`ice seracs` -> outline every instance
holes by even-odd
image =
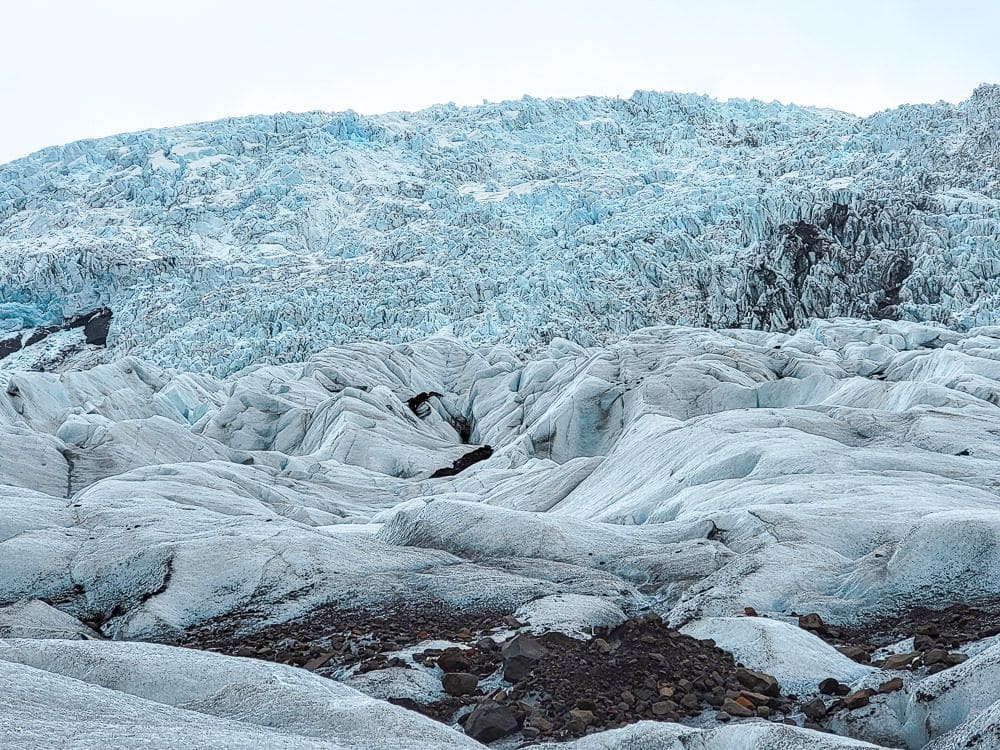
[[[561,336],[584,345],[609,342],[645,326],[674,322],[781,330],[802,328],[810,318],[859,317],[943,322],[962,330],[999,323],[1000,177],[995,123],[1000,115],[1000,86],[982,85],[963,103],[905,106],[862,119],[826,110],[641,91],[626,99],[522,100],[469,108],[444,107],[380,116],[316,113],[245,118],[116,136],[55,147],[0,167],[0,340],[30,338],[32,332],[105,307],[113,312],[109,342],[114,357],[129,353],[163,366],[228,374],[254,363],[302,360],[325,346],[374,339],[396,344],[439,333],[526,350]],[[60,356],[36,351],[44,342],[19,353],[18,365],[60,367]],[[100,352],[79,352],[74,356],[91,362]]]

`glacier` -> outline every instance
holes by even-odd
[[[739,100],[720,102],[701,96],[639,92],[627,99],[522,100],[469,108],[438,106],[421,112],[365,117],[349,112],[249,117],[80,142],[47,149],[0,167],[0,334],[49,325],[105,307],[113,311],[111,348],[158,364],[226,375],[253,363],[298,361],[326,346],[368,340],[400,343],[438,334],[529,351],[559,336],[586,346],[605,343],[639,328],[667,323],[789,331],[813,318],[856,317],[942,322],[959,330],[1000,323],[1000,261],[996,250],[1000,227],[1000,86],[982,85],[963,103],[906,106],[864,118],[831,111]]]
[[[48,149],[0,167],[0,738],[20,747],[445,748],[483,747],[456,720],[435,721],[407,707],[444,700],[443,667],[416,658],[427,649],[469,648],[475,633],[422,631],[409,642],[394,642],[373,668],[312,653],[307,664],[251,649],[261,633],[278,632],[280,648],[297,649],[295,627],[317,614],[370,612],[388,621],[404,606],[466,624],[504,612],[494,645],[545,633],[580,642],[652,614],[697,644],[712,644],[798,696],[800,711],[727,721],[711,710],[684,722],[644,720],[560,739],[516,733],[493,744],[505,750],[525,740],[570,750],[798,750],[995,748],[1000,745],[1000,634],[982,628],[947,652],[950,663],[896,670],[879,659],[859,660],[803,623],[802,614],[850,631],[923,607],[1000,606],[1000,86],[982,85],[963,103],[906,106],[864,118],[827,110],[645,91],[626,99],[532,100],[376,116],[320,113],[252,117],[123,135]],[[839,709],[819,683],[832,679],[863,699],[853,710]],[[499,670],[478,683],[490,702],[512,687]],[[897,657],[917,649],[918,633],[880,649]],[[831,705],[822,729],[803,711],[817,699]],[[236,648],[220,650],[205,634],[232,633]]]

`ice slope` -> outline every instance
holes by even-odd
[[[228,377],[164,368],[136,357],[62,374],[0,370],[0,635],[87,638],[55,646],[6,641],[0,656],[17,700],[78,712],[65,682],[76,652],[162,669],[163,652],[92,639],[170,639],[217,617],[240,616],[248,628],[286,620],[322,603],[380,608],[401,602],[466,612],[502,608],[532,623],[578,636],[650,607],[697,637],[712,637],[750,666],[773,672],[803,696],[829,675],[859,685],[879,678],[786,622],[789,612],[817,612],[830,622],[852,623],[912,606],[1000,600],[1000,326],[957,331],[930,324],[838,319],[813,321],[794,334],[665,326],[640,330],[611,345],[584,347],[559,338],[533,354],[441,337],[394,345],[372,342],[327,348],[301,363],[255,366]],[[997,647],[984,644],[968,662],[875,701],[843,730],[864,740],[921,746],[957,731],[968,737],[995,727]],[[679,747],[847,747],[850,743],[776,727],[747,725],[700,732]],[[132,715],[166,699],[154,692],[122,697],[119,683],[93,687],[102,716]],[[494,453],[453,476],[432,476],[485,443]],[[154,712],[167,737],[184,737],[176,701]],[[389,674],[352,682],[384,697]],[[629,731],[606,737],[608,747],[644,746]],[[233,662],[213,661],[227,681],[244,678]],[[749,605],[773,620],[742,617]]]
[[[300,361],[325,346],[369,339],[397,343],[439,333],[526,351],[561,337],[586,345],[608,342],[645,326],[673,322],[779,330],[802,327],[809,318],[846,316],[944,322],[957,330],[1000,323],[1000,133],[1000,86],[982,85],[964,103],[907,106],[861,119],[838,112],[739,100],[720,102],[700,96],[639,92],[627,99],[520,100],[469,108],[438,106],[421,112],[362,117],[350,112],[251,117],[124,135],[54,147],[0,167],[0,341],[107,306],[113,311],[110,358],[131,354],[162,366],[229,374],[251,363]],[[17,366],[58,363],[50,352],[20,352]]]
[[[65,748],[126,747],[173,748],[180,746],[243,748],[259,747],[352,750],[407,747],[452,748],[483,747],[460,732],[415,713],[366,696],[342,684],[294,668],[202,652],[143,643],[113,643],[14,639],[0,641],[0,723],[5,745],[29,748]]]

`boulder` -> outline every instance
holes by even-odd
[[[747,718],[755,716],[755,711],[743,705],[735,700],[727,698],[722,705],[720,713],[724,713],[731,717]]]
[[[875,692],[869,689],[865,689],[850,693],[842,699],[843,705],[847,710],[852,711],[868,705],[871,697]]]
[[[862,648],[855,646],[840,646],[836,647],[839,652],[850,659],[859,663],[867,664],[870,663],[870,655],[868,651]]]
[[[888,670],[897,670],[910,669],[914,663],[921,655],[916,652],[907,652],[909,653],[896,654],[889,656],[881,663],[881,667]]]
[[[819,691],[825,695],[830,695],[843,696],[849,694],[851,689],[834,678],[827,678],[819,683]]]
[[[678,705],[674,702],[670,700],[664,700],[652,704],[651,708],[652,712],[655,716],[663,718],[666,717],[677,716]]]
[[[454,672],[465,672],[469,669],[470,664],[463,651],[456,648],[450,648],[443,652],[437,659],[437,664],[445,673]]]
[[[812,721],[818,722],[826,716],[827,712],[827,706],[821,698],[817,697],[802,705],[802,710],[805,716]]]
[[[445,692],[452,696],[461,696],[474,694],[478,688],[478,677],[474,674],[462,672],[444,673],[442,680],[442,685]]]
[[[540,715],[532,715],[525,724],[535,729],[544,734],[549,734],[554,731],[554,726],[551,721]]]
[[[903,680],[899,677],[895,677],[880,684],[878,688],[878,693],[887,694],[900,690],[903,686]]]
[[[528,675],[537,661],[545,657],[548,653],[547,649],[535,638],[529,635],[521,634],[504,644],[501,650],[504,668],[504,679],[513,682],[519,681]]]
[[[742,686],[750,691],[763,694],[772,697],[778,697],[780,694],[780,686],[777,680],[773,676],[740,667],[736,672],[736,677]]]
[[[818,633],[826,631],[826,626],[819,614],[815,613],[810,613],[812,614],[803,615],[798,618],[798,623],[800,628]]]
[[[469,714],[464,726],[465,734],[480,742],[489,743],[510,735],[517,731],[519,727],[518,720],[509,708],[492,700],[487,699],[483,701]]]

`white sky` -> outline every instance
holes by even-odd
[[[961,101],[981,82],[1000,83],[1000,0],[491,0],[356,0],[352,2],[287,0],[0,0],[0,164],[48,145],[121,132],[253,113],[353,109],[362,113],[417,109],[439,102],[473,104],[523,96],[629,95],[637,88],[702,93],[832,107],[863,114],[906,102]]]

